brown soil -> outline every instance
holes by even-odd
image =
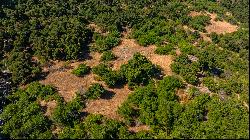
[[[106,95],[107,97],[103,99],[103,98],[95,100],[91,100],[87,102],[87,107],[83,110],[85,111],[94,114],[101,114],[107,117],[118,120],[122,120],[121,116],[119,116],[117,112],[116,112],[121,104],[122,103],[126,100],[128,96],[131,91],[128,89],[127,85],[121,88],[117,88],[111,89],[106,87],[104,87],[110,91],[110,95]],[[112,96],[114,97],[109,97]]]
[[[98,65],[100,57],[101,56],[97,53],[90,53],[90,59],[83,62],[74,62],[70,64],[68,64],[72,67],[68,69],[63,69],[63,71],[57,70],[64,66],[65,62],[62,61],[58,62],[53,62],[56,63],[49,68],[47,67],[42,70],[46,72],[50,72],[45,79],[40,81],[40,83],[47,85],[49,84],[55,86],[58,90],[59,94],[63,97],[66,102],[71,101],[75,96],[75,92],[76,92],[80,89],[84,88],[85,90],[93,83],[97,82],[95,79],[93,74],[91,72],[90,74],[83,77],[78,77],[74,75],[71,73],[72,69],[78,66],[79,64],[84,63],[85,63],[91,67]]]
[[[88,26],[89,28],[94,30],[94,31],[103,35],[107,35],[109,33],[107,32],[106,32],[101,29],[101,27],[100,27],[94,23],[90,23]]]
[[[189,14],[189,16],[193,17],[203,15],[205,15],[201,12],[191,11]]]
[[[215,21],[215,20],[217,16],[218,15],[213,13],[211,14],[210,12],[209,14],[211,18],[211,25],[208,25],[206,28],[207,32],[210,33],[214,32],[218,34],[220,34],[231,33],[237,31],[238,27],[235,25],[233,25],[225,21],[226,20],[220,21]]]
[[[137,126],[130,127],[127,129],[131,132],[136,132],[134,133],[141,131],[145,131],[146,129],[146,131],[150,130],[150,127],[146,125],[141,125]]]

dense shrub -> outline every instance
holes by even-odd
[[[36,82],[37,83],[32,83],[24,90],[19,89],[19,90],[14,93],[14,94],[9,96],[10,103],[6,106],[5,107],[3,111],[0,115],[0,119],[3,121],[3,125],[1,126],[0,133],[14,139],[18,139],[22,138],[23,139],[27,138],[36,139],[48,139],[52,138],[52,134],[51,127],[52,126],[51,122],[47,117],[43,115],[43,110],[41,106],[39,105],[38,100],[43,100],[47,97],[51,95],[55,94],[55,90],[51,87],[42,85]]]
[[[115,59],[117,57],[110,51],[107,51],[103,52],[103,53],[101,57],[101,61],[110,61]]]
[[[155,51],[156,54],[165,55],[169,54],[174,48],[173,45],[169,44],[168,45],[157,47]]]
[[[152,77],[156,75],[159,71],[156,66],[151,63],[147,58],[139,53],[135,53],[132,59],[128,61],[128,63],[127,64],[123,64],[120,69],[121,73],[121,74],[128,83],[128,85],[131,87],[129,88],[133,88],[133,86],[141,84],[146,84],[151,78]]]
[[[94,36],[95,44],[91,49],[98,52],[102,52],[112,49],[113,47],[118,45],[120,41],[120,33],[118,31],[114,31],[110,33],[106,36],[104,36],[100,34],[95,34]]]
[[[189,22],[189,25],[196,30],[203,32],[206,32],[205,27],[206,25],[210,24],[210,19],[212,19],[208,16],[203,15],[199,16],[196,16],[192,18]]]
[[[99,77],[100,75],[101,80],[103,80],[109,87],[113,87],[120,83],[122,80],[119,73],[116,71],[112,71],[112,69],[108,67],[108,65],[102,63],[92,69],[93,73],[98,75]]]
[[[80,64],[77,68],[72,71],[72,73],[76,75],[77,76],[84,76],[84,75],[89,73],[90,71],[90,67],[85,64]]]
[[[101,84],[97,83],[96,83],[92,85],[91,85],[85,94],[85,96],[89,99],[97,99],[101,97],[101,96],[107,92]]]
[[[78,94],[77,94],[76,98],[71,101],[67,103],[63,102],[58,102],[56,107],[52,115],[52,120],[56,122],[57,124],[65,126],[73,126],[75,122],[76,123],[79,123],[81,115],[81,110],[83,109],[84,105],[84,100],[82,96]]]

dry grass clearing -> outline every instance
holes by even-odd
[[[205,27],[206,31],[210,34],[210,33],[214,32],[218,34],[232,33],[233,32],[237,31],[238,27],[239,26],[233,25],[231,24],[225,21],[226,20],[220,21],[216,21],[217,15],[216,13],[202,12],[191,11],[189,15],[189,16],[193,17],[203,15],[207,15],[211,17],[211,21],[210,19],[211,24]],[[231,13],[227,13],[225,14],[229,14]]]
[[[46,85],[52,85],[57,88],[59,93],[64,99],[67,102],[71,101],[75,97],[75,93],[79,90],[87,90],[90,85],[94,83],[100,83],[110,92],[97,100],[89,100],[86,104],[86,108],[82,111],[94,114],[101,114],[109,118],[123,121],[117,112],[120,105],[126,100],[128,96],[131,92],[126,85],[122,87],[112,88],[108,88],[103,81],[98,81],[96,77],[93,73],[88,74],[83,77],[78,77],[72,74],[72,70],[82,63],[85,63],[91,67],[98,65],[100,61],[101,54],[93,52],[91,52],[85,61],[74,61],[70,62],[58,61],[53,61],[51,66],[44,67],[43,71],[50,73],[42,80],[39,82]],[[134,53],[138,52],[146,56],[153,63],[159,65],[162,69],[163,75],[172,75],[170,65],[172,61],[172,56],[168,55],[159,55],[154,53],[156,46],[150,45],[152,46],[145,47],[138,45],[134,39],[127,39],[125,34],[123,32],[124,37],[121,42],[118,46],[112,49],[113,53],[117,56],[116,60],[111,62],[113,70],[118,70],[121,65],[127,63],[128,60],[132,58]],[[148,130],[150,127],[142,125],[143,126],[138,126],[130,127],[130,130],[136,132],[143,130]],[[53,103],[43,104],[46,105],[49,110],[53,109]]]
[[[215,33],[220,34],[231,33],[237,31],[238,27],[239,26],[233,25],[231,24],[225,21],[226,20],[220,21],[215,21],[215,20],[217,16],[217,14],[213,13],[208,13],[209,16],[210,14],[211,20],[211,25],[206,26],[205,28],[209,34],[210,33],[215,32]]]

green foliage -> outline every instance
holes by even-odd
[[[60,125],[69,126],[73,126],[75,122],[76,123],[79,123],[80,120],[79,120],[81,116],[80,115],[82,108],[83,110],[84,105],[84,101],[81,95],[78,94],[75,99],[67,103],[63,102],[58,102],[56,107],[52,115],[52,120],[59,124]]]
[[[222,0],[220,3],[220,5],[226,8],[232,12],[232,13],[235,17],[236,18],[243,23],[247,23],[248,25],[249,19],[249,1],[245,0],[239,0],[235,1],[229,0]]]
[[[112,49],[113,47],[118,45],[120,41],[120,37],[119,39],[120,36],[118,31],[113,31],[115,32],[110,33],[106,36],[105,36],[98,34],[94,34],[95,46],[94,45],[91,49],[98,52],[102,52]]]
[[[170,54],[168,53],[174,49],[174,47],[172,45],[168,44],[169,45],[157,47],[157,49],[155,51],[156,54],[165,55]]]
[[[175,24],[174,22],[168,22],[155,18],[156,19],[148,20],[143,24],[139,27],[135,28],[133,33],[132,34],[133,38],[135,38],[138,42],[140,45],[147,46],[151,44],[158,44],[162,43],[165,39],[165,38],[169,38],[172,32],[174,32],[174,28]],[[138,28],[140,29],[137,29]]]
[[[176,102],[178,98],[175,94],[175,89],[183,86],[180,80],[175,77],[168,76],[155,85],[155,83],[151,83],[144,87],[137,88],[133,93],[129,95],[128,100],[123,103],[121,107],[119,107],[118,112],[120,114],[125,118],[128,123],[131,123],[135,121],[134,119],[137,118],[141,122],[148,125],[154,125],[158,124],[156,116],[156,113],[159,108],[159,105],[163,104],[170,101]]]
[[[105,82],[109,87],[113,87],[117,85],[121,80],[120,74],[116,71],[112,71],[112,69],[108,67],[108,65],[102,63],[100,64],[99,65],[94,67],[92,70],[94,74],[96,74],[101,77],[101,80],[105,81]]]
[[[196,30],[203,32],[207,31],[205,29],[206,24],[207,25],[210,24],[210,19],[212,19],[208,16],[202,15],[200,16],[196,16],[192,18],[189,22],[189,25]]]
[[[151,63],[147,58],[139,53],[135,53],[132,59],[127,62],[129,63],[121,65],[120,72],[121,74],[128,83],[129,87],[132,88],[137,85],[142,84],[147,84],[151,78],[152,77],[156,75],[159,71],[156,67],[156,66]]]
[[[244,103],[248,103],[249,83],[248,62],[249,36],[248,21],[249,1],[243,0],[198,0],[176,1],[156,0],[121,0],[117,1],[111,0],[102,1],[96,0],[62,0],[58,1],[44,0],[5,0],[0,2],[0,70],[11,71],[11,82],[15,86],[28,83],[42,76],[40,63],[52,60],[60,60],[83,59],[89,51],[103,52],[102,61],[107,61],[115,59],[109,51],[121,42],[121,33],[132,30],[129,36],[137,41],[140,45],[147,46],[151,45],[162,46],[157,48],[156,53],[161,54],[170,54],[174,52],[173,46],[181,49],[181,55],[176,57],[171,65],[172,71],[189,84],[206,86],[213,93],[211,97],[194,87],[188,88],[188,101],[180,104],[176,91],[185,86],[178,77],[166,76],[161,80],[154,83],[152,79],[159,72],[155,66],[143,56],[137,54],[126,64],[121,67],[120,71],[114,71],[105,64],[101,64],[91,70],[96,74],[110,87],[127,82],[130,88],[136,89],[121,106],[118,111],[124,118],[127,124],[145,124],[150,126],[150,131],[142,131],[131,134],[125,125],[114,120],[110,120],[99,115],[90,115],[83,117],[82,110],[86,98],[79,95],[73,101],[65,103],[52,87],[33,83],[23,90],[19,89],[9,96],[0,116],[0,135],[13,139],[49,139],[53,138],[76,139],[93,139],[97,138],[114,139],[146,139],[158,138],[171,139],[175,138],[196,139],[247,139],[249,135],[249,114]],[[205,32],[205,28],[210,22],[210,18],[206,16],[199,16],[193,17],[187,16],[191,11],[216,13],[219,20],[225,20],[240,27],[237,32],[219,35],[213,33],[209,35],[213,42],[205,42],[200,39],[199,31]],[[57,105],[50,117],[44,116],[45,110],[38,104],[43,100],[47,101],[56,100]],[[88,92],[90,98],[100,97],[105,90],[99,85],[93,85]],[[87,65],[75,70],[75,75],[85,75],[89,70]],[[101,30],[89,30],[89,24],[96,24]],[[182,25],[186,25],[196,30],[195,32],[185,30]],[[51,134],[55,127],[61,128],[59,134]],[[231,12],[232,16],[226,13]],[[2,92],[2,82],[0,86]],[[236,95],[240,96],[239,100]]]
[[[249,30],[245,30],[241,29],[233,33],[229,33],[221,37],[219,43],[218,41],[218,45],[222,47],[231,51],[238,52],[241,50],[248,50],[249,48]]]
[[[116,56],[110,51],[107,51],[103,52],[103,53],[101,57],[101,61],[110,61],[116,59]]]
[[[2,119],[4,123],[1,127],[1,133],[10,137],[10,138],[17,139],[31,138],[34,139],[38,138],[39,139],[47,139],[52,138],[51,123],[51,122],[47,117],[43,115],[43,110],[39,104],[38,103],[38,99],[43,99],[47,96],[52,95],[56,92],[55,91],[52,87],[40,85],[39,83],[32,83],[26,88],[28,89],[22,90],[20,89],[13,94],[8,97],[10,101],[10,102],[6,107],[5,106],[3,111],[0,115],[1,121]]]
[[[85,94],[85,96],[89,99],[97,99],[101,97],[101,95],[105,94],[107,92],[101,84],[97,83],[96,83],[92,85],[91,85],[88,90]]]
[[[84,75],[89,73],[91,68],[85,64],[80,64],[77,68],[72,71],[72,73],[76,75],[77,76],[84,76]]]
[[[8,68],[11,72],[12,76],[12,80],[14,84],[22,84],[26,83],[34,78],[41,72],[41,68],[35,63],[31,61],[31,57],[29,54],[21,52],[14,52],[7,60],[6,65],[7,63],[7,70]]]

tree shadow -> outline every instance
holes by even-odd
[[[89,113],[85,111],[81,112],[80,113],[80,117],[83,118],[87,117],[90,113]]]
[[[48,71],[44,72],[42,72],[34,78],[39,81],[41,80],[45,80],[48,75],[50,72]]]
[[[102,94],[100,98],[103,99],[108,99],[106,100],[112,99],[115,94],[113,91],[109,91],[105,92],[104,94]]]

